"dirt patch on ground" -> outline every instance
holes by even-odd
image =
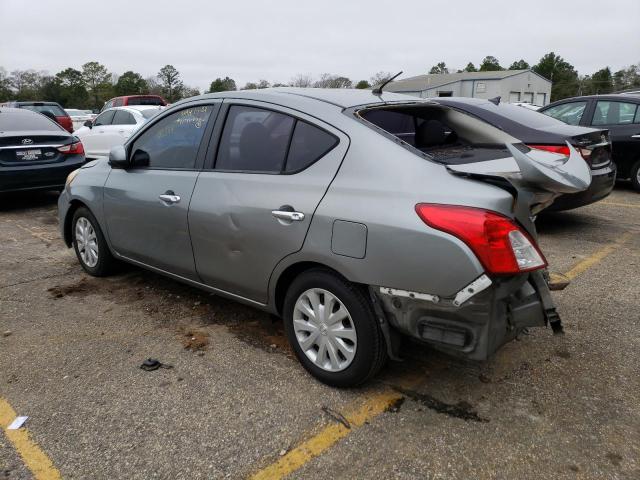
[[[178,330],[181,331],[181,340],[183,347],[187,350],[194,351],[192,352],[205,350],[209,343],[209,334],[206,332],[199,329],[188,329],[182,328]]]
[[[87,278],[82,278],[81,280],[75,283],[61,286],[57,285],[53,287],[47,289],[51,296],[55,298],[62,298],[66,296],[73,295],[83,295],[88,293],[92,291],[90,283]]]

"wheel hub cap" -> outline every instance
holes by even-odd
[[[98,257],[99,253],[96,233],[90,221],[84,217],[80,217],[76,222],[75,233],[75,240],[78,252],[82,262],[89,267],[95,267],[98,262]]]
[[[293,325],[296,339],[300,347],[305,354],[315,365],[324,370],[334,372],[346,369],[354,360],[357,344],[357,336],[354,323],[347,309],[337,297],[327,290],[315,288],[303,292],[299,297],[294,307],[293,318]]]

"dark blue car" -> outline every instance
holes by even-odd
[[[0,107],[0,193],[27,190],[59,190],[63,188],[68,174],[85,163],[84,147],[80,141],[47,116],[25,109]]]

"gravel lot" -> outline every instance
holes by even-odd
[[[554,338],[550,330],[538,329],[507,346],[487,363],[463,363],[409,344],[405,363],[390,365],[376,381],[358,390],[336,390],[321,385],[304,372],[287,347],[281,324],[262,313],[132,267],[109,279],[92,279],[83,273],[71,250],[66,249],[58,234],[55,194],[3,196],[0,216],[0,396],[20,415],[27,415],[31,437],[65,478],[115,479],[244,478],[279,460],[284,454],[337,421],[322,408],[338,412],[350,411],[386,390],[401,389],[405,399],[389,411],[374,416],[291,474],[291,478],[413,478],[417,479],[640,478],[640,196],[621,184],[609,198],[594,205],[540,219],[541,244],[554,271],[567,272],[577,265],[584,267],[565,291],[554,293],[567,335]],[[0,479],[33,478],[9,439],[0,428]],[[173,366],[146,373],[138,367],[149,356]]]

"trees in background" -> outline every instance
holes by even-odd
[[[532,67],[533,71],[546,78],[552,82],[551,101],[573,96],[579,94],[579,89],[578,74],[573,66],[564,60],[561,56],[557,55],[552,51],[542,57],[538,63]]]
[[[172,103],[181,98],[181,92],[184,86],[178,71],[174,66],[168,64],[161,68],[157,75],[163,94],[168,102]]]
[[[496,57],[490,56],[486,56],[480,64],[479,71],[499,71],[504,69],[499,63]]]
[[[185,97],[199,94],[199,90],[184,85],[178,70],[171,65],[164,66],[157,75],[146,78],[131,70],[117,76],[97,61],[84,63],[80,70],[69,67],[53,75],[32,69],[8,71],[0,65],[0,102],[11,100],[40,100],[55,101],[68,108],[101,108],[104,102],[110,98],[122,95],[148,94],[163,95],[170,103]],[[608,66],[588,75],[579,75],[573,66],[553,51],[542,57],[539,62],[531,67],[535,72],[552,81],[551,101],[577,95],[599,94],[628,89],[640,89],[640,62],[614,72]],[[286,86],[300,87],[347,88],[369,89],[387,80],[393,74],[384,71],[375,73],[369,80],[360,80],[355,84],[346,76],[327,73],[321,74],[317,79],[307,74],[296,75],[286,85],[278,82],[271,84],[263,79],[256,82],[247,82],[242,89],[255,89]],[[217,77],[210,85],[209,92],[236,90],[238,85],[231,77]],[[480,64],[480,71],[503,70],[495,56],[486,56]],[[453,71],[442,61],[431,68],[430,72],[443,73]],[[523,58],[512,62],[509,69],[527,69],[529,65]],[[470,61],[462,71],[472,72],[479,70]]]
[[[120,76],[114,86],[114,92],[116,96],[120,96],[138,94],[149,94],[149,87],[147,83],[140,74],[132,71],[127,71]]]
[[[210,93],[216,92],[229,91],[233,91],[237,90],[236,82],[232,79],[227,76],[223,79],[218,77],[213,81],[211,82],[209,90]]]
[[[439,63],[430,68],[429,74],[448,74],[449,70],[446,66],[445,62],[439,62]]]

